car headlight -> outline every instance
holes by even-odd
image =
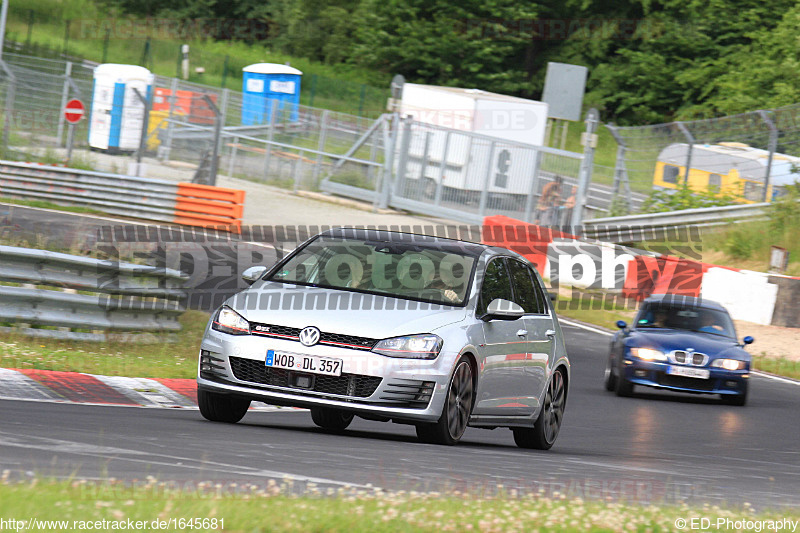
[[[647,361],[666,361],[667,359],[666,355],[662,351],[654,349],[648,348],[630,348],[631,355],[640,359]]]
[[[212,323],[212,329],[233,335],[250,335],[249,322],[231,308],[224,306],[221,307]]]
[[[746,366],[746,362],[741,360],[731,359],[716,359],[711,363],[711,367],[722,368],[729,371],[743,370]]]
[[[443,340],[436,335],[430,334],[425,335],[417,335],[391,338],[379,341],[371,351],[390,357],[420,359],[434,359],[438,356],[443,344]]]

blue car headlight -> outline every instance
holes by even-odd
[[[725,370],[731,371],[742,370],[746,368],[746,362],[741,360],[723,358],[714,360],[711,364],[712,367],[721,368]]]
[[[250,330],[249,322],[231,308],[223,305],[219,310],[212,323],[212,329],[233,335],[250,335]]]
[[[656,349],[648,348],[630,348],[630,354],[633,356],[645,361],[666,361],[667,359],[666,355],[661,351]]]
[[[443,340],[436,335],[430,334],[417,335],[398,337],[381,340],[375,346],[372,351],[389,357],[419,359],[434,359],[438,356],[443,344]]]

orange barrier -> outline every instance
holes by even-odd
[[[197,226],[227,226],[232,233],[241,233],[241,220],[245,195],[244,191],[213,186],[188,183],[179,183],[176,201],[174,223]]]

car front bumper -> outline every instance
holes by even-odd
[[[234,336],[208,329],[201,345],[197,383],[199,389],[222,394],[227,394],[275,405],[308,408],[318,407],[337,408],[367,417],[412,422],[435,422],[441,415],[452,368],[458,354],[440,353],[435,360],[422,360],[391,358],[367,351],[319,345],[306,347],[296,341],[250,336]],[[278,352],[333,358],[343,360],[342,375],[338,377],[295,371],[267,368],[265,364],[266,353],[269,348]]]
[[[701,378],[672,375],[668,373],[669,367],[694,368],[662,362],[645,361],[634,358],[624,359],[623,372],[625,378],[633,384],[682,392],[733,395],[743,394],[746,390],[749,377],[749,370],[733,371],[711,367],[701,367],[709,372],[709,378]]]

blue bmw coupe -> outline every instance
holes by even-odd
[[[621,330],[614,335],[605,372],[605,388],[621,396],[631,396],[636,385],[693,393],[719,394],[723,403],[741,406],[746,404],[751,361],[751,355],[743,349],[755,339],[749,336],[738,342],[734,325],[726,309],[718,303],[703,299],[681,296],[659,295],[648,298],[642,302],[634,323],[630,327],[623,320],[616,323]]]

